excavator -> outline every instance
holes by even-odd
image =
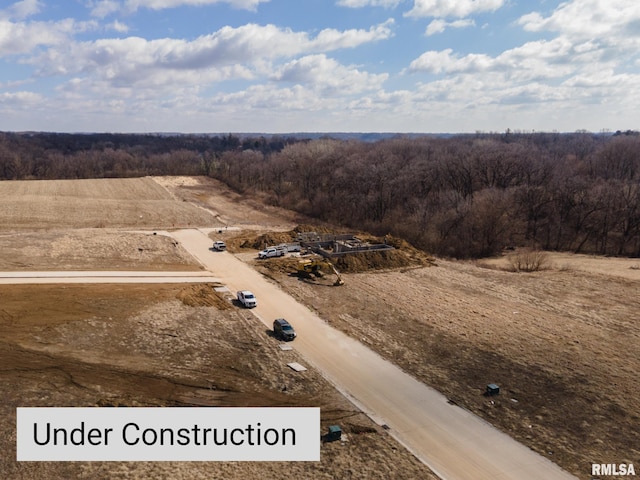
[[[309,279],[313,275],[319,278],[323,276],[322,270],[329,270],[336,275],[337,278],[333,285],[338,286],[344,285],[344,281],[335,266],[329,260],[322,258],[318,258],[314,259],[307,259],[299,261],[297,268],[298,275],[304,276]]]

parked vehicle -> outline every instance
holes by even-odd
[[[276,248],[281,248],[286,249],[287,252],[300,252],[301,250],[301,244],[297,242],[292,242],[294,243],[283,243],[279,244]]]
[[[294,329],[288,321],[283,318],[275,319],[273,325],[274,336],[283,340],[287,341],[291,341],[295,339],[297,335]]]
[[[252,308],[257,306],[257,300],[254,294],[250,291],[247,290],[237,291],[237,298],[238,302],[246,308]]]
[[[225,242],[221,241],[214,241],[213,244],[213,250],[218,251],[222,251],[226,250],[226,246]]]
[[[268,247],[258,253],[258,258],[261,259],[269,258],[274,257],[279,257],[285,255],[287,252],[287,250],[282,248],[276,247]]]

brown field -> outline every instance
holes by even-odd
[[[640,401],[637,376],[640,369],[640,271],[637,260],[550,254],[549,269],[529,274],[509,272],[505,258],[474,263],[437,260],[437,266],[345,274],[346,286],[332,288],[330,277],[312,282],[291,277],[276,259],[256,266],[337,328],[357,338],[410,373],[581,478],[590,478],[590,463],[640,463]],[[430,478],[431,473],[312,371],[303,377],[292,377],[281,357],[296,353],[279,351],[258,321],[212,296],[211,289],[177,286],[0,286],[2,335],[0,357],[3,429],[13,433],[16,405],[321,405],[323,426],[340,422],[348,434],[349,442],[323,445],[320,464],[172,463],[15,463],[15,434],[3,436],[0,472],[6,478],[168,478],[250,478],[260,473],[262,478]],[[148,179],[0,183],[0,199],[7,208],[0,211],[0,270],[197,269],[186,253],[164,236],[143,234],[136,231],[187,226],[215,227],[226,240],[236,235],[246,238],[270,231],[285,231],[304,221],[290,212],[261,206],[258,199],[245,199],[209,179]],[[481,395],[487,383],[499,383],[502,395],[489,399]],[[256,264],[254,250],[236,250],[245,261]],[[222,230],[224,226],[239,227],[244,231]]]

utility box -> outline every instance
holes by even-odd
[[[341,439],[342,431],[340,426],[334,425],[333,426],[329,426],[328,432],[326,436],[326,441],[330,442],[333,441],[339,440]]]
[[[490,396],[497,395],[499,394],[500,388],[498,385],[492,383],[487,385],[486,390],[486,395]]]

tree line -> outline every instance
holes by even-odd
[[[285,145],[299,140],[278,136],[269,137],[243,138],[231,134],[219,136],[201,135],[119,134],[102,133],[86,134],[46,133],[24,133],[0,132],[0,180],[113,178],[155,175],[207,175],[214,158],[223,152],[249,149],[267,155],[283,149]]]
[[[308,141],[277,137],[242,138],[231,135],[219,137],[106,135],[103,139],[70,136],[54,142],[50,134],[0,134],[0,179],[124,177],[147,175],[207,175],[221,180],[239,192],[260,192],[270,204],[285,207],[324,221],[380,235],[391,234],[403,238],[431,253],[460,258],[476,258],[498,254],[506,247],[524,246],[543,249],[625,256],[640,256],[640,135],[630,131],[611,135],[587,133],[522,133],[508,131],[502,134],[481,134],[444,137],[396,138],[371,142],[327,138]]]

